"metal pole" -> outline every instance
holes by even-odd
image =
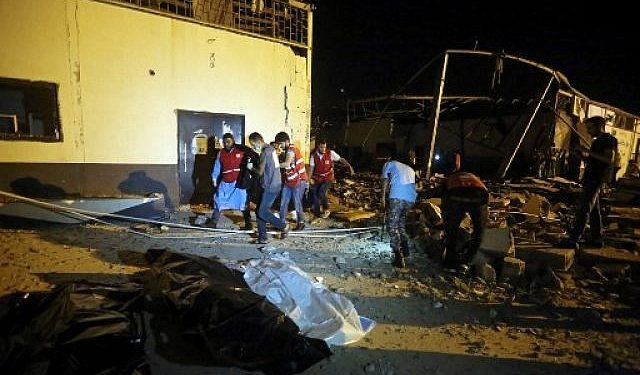
[[[537,104],[535,109],[530,118],[519,140],[519,141],[510,157],[508,162],[500,175],[500,179],[504,178],[508,170],[526,135],[547,93],[551,85],[556,78],[552,75],[546,87]]]
[[[346,145],[348,140],[348,135],[350,124],[350,99],[346,99],[346,122],[344,138],[343,145]]]
[[[432,126],[433,126],[430,143],[429,153],[427,161],[427,165],[426,176],[427,179],[431,177],[432,161],[436,138],[439,121],[439,118],[441,105],[444,87],[446,72],[448,64],[449,54],[445,52],[443,60],[443,64],[441,72],[440,80],[435,97],[436,99],[434,104],[433,115],[433,122]]]

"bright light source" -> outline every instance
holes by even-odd
[[[434,158],[436,161],[440,160],[440,155],[439,154],[435,154]]]

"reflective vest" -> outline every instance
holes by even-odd
[[[221,170],[222,178],[224,182],[233,182],[237,180],[239,176],[241,169],[240,167],[244,157],[245,153],[241,150],[234,147],[228,151],[224,148],[220,150],[219,154],[219,158],[221,166]]]
[[[334,163],[331,157],[331,150],[327,148],[324,154],[319,154],[317,151],[313,153],[314,162],[313,179],[320,183],[326,182],[334,180]]]
[[[284,174],[284,182],[287,186],[292,187],[296,187],[301,179],[307,181],[307,177],[304,160],[298,148],[292,144],[289,146],[289,150],[294,152],[295,156],[291,164],[285,169]]]
[[[467,188],[488,191],[486,187],[482,181],[475,175],[471,173],[465,172],[457,172],[447,177],[446,184],[447,190],[454,190],[460,188]]]

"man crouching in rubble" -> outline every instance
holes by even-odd
[[[446,157],[445,164],[448,171],[442,187],[442,210],[445,235],[445,249],[443,263],[443,269],[465,271],[467,268],[465,264],[474,255],[481,243],[483,234],[488,218],[488,190],[480,178],[471,173],[460,171],[461,161],[461,154],[457,151],[452,151]],[[457,238],[460,224],[466,213],[470,215],[473,225],[473,231],[467,254],[463,254],[457,251]]]
[[[389,199],[389,228],[391,240],[391,245],[394,255],[393,266],[400,268],[405,268],[405,257],[409,256],[408,240],[408,236],[406,232],[406,220],[409,212],[415,202],[417,194],[415,180],[415,171],[408,165],[397,160],[394,151],[391,158],[384,164],[382,174],[383,183],[382,188],[382,199],[381,203],[383,210],[386,210],[386,204],[387,192]]]
[[[570,233],[569,238],[560,242],[559,247],[579,249],[579,243],[589,219],[591,237],[587,245],[591,247],[602,248],[604,245],[602,231],[602,220],[600,212],[599,196],[601,190],[605,184],[611,182],[613,177],[615,161],[618,146],[616,138],[608,133],[604,132],[605,120],[603,116],[594,116],[583,120],[588,132],[594,139],[588,152],[582,151],[582,156],[586,158],[586,165],[582,181],[583,188],[576,214],[574,226]]]

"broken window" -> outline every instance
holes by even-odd
[[[31,81],[5,78],[0,78],[0,139],[32,140],[49,141],[62,141],[60,128],[57,93],[58,87],[55,83]]]

